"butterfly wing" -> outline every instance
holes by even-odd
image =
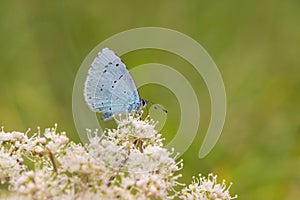
[[[84,93],[85,99],[87,103],[92,110],[96,112],[104,112],[103,119],[109,119],[113,114],[127,110],[129,111],[136,110],[140,108],[139,104],[140,100],[135,84],[125,65],[118,56],[115,55],[115,53],[107,48],[104,48],[98,55],[95,59],[90,68],[88,74],[85,84]]]

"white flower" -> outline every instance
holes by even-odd
[[[24,170],[24,166],[19,163],[23,160],[21,156],[17,155],[15,155],[12,153],[13,149],[10,149],[8,150],[3,147],[1,147],[0,150],[0,179],[1,183],[4,183],[8,181],[10,177],[12,177],[18,174],[22,171]]]
[[[1,143],[1,142],[6,141],[12,140],[13,136],[10,134],[6,133],[2,130],[0,133],[0,145]]]
[[[207,178],[199,174],[199,178],[197,178],[193,177],[193,182],[187,187],[182,190],[182,195],[181,193],[180,198],[185,200],[189,199],[202,200],[225,200],[236,199],[237,195],[231,197],[229,190],[232,184],[231,184],[227,187],[225,183],[225,180],[223,180],[222,184],[217,183],[217,175],[209,174]]]
[[[84,166],[89,164],[89,157],[90,157],[83,146],[72,143],[71,142],[67,149],[66,147],[65,153],[57,158],[61,165],[61,171],[67,171],[72,173],[77,172]]]
[[[46,143],[46,139],[45,138],[41,138],[40,137],[36,138],[36,143],[45,144]]]
[[[130,115],[126,118],[118,121],[118,128],[111,130],[105,130],[103,137],[99,137],[96,132],[87,131],[91,143],[84,145],[70,142],[65,132],[57,133],[57,127],[45,129],[44,136],[41,136],[39,127],[37,133],[29,138],[26,133],[16,132],[7,133],[2,130],[0,135],[0,178],[2,183],[9,183],[9,191],[17,193],[10,198],[23,199],[51,199],[56,200],[63,199],[67,200],[80,199],[96,200],[101,199],[173,199],[177,197],[184,199],[193,199],[206,200],[210,199],[227,200],[235,198],[230,196],[229,191],[230,186],[226,187],[225,182],[218,184],[215,176],[209,175],[207,179],[203,177],[195,178],[191,184],[180,191],[173,189],[183,185],[177,182],[181,175],[177,172],[183,168],[182,161],[175,161],[177,155],[163,147],[163,138],[154,128],[156,123],[152,119],[140,120],[139,116]],[[26,158],[27,162],[23,164],[23,158]],[[28,161],[32,167],[27,167]]]
[[[35,153],[40,154],[44,153],[45,151],[43,147],[39,146],[35,146],[34,151]]]
[[[12,139],[15,140],[20,140],[24,138],[25,137],[24,133],[19,132],[15,131],[14,131],[10,134],[12,135]]]

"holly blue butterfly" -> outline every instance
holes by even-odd
[[[85,100],[90,108],[95,112],[105,112],[101,119],[103,120],[107,120],[113,117],[114,114],[123,112],[124,111],[132,112],[133,111],[141,111],[142,107],[146,106],[148,102],[144,99],[140,99],[136,86],[130,74],[125,65],[117,55],[111,50],[106,48],[99,52],[97,56],[94,60],[88,72],[87,78],[85,82],[84,93]]]

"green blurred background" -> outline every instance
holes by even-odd
[[[210,104],[209,97],[205,84],[200,76],[196,76],[192,67],[182,59],[168,53],[155,50],[142,50],[126,54],[122,58],[129,68],[148,62],[156,62],[166,64],[178,70],[190,81],[197,93],[201,110],[200,131],[189,150],[184,154],[183,182],[189,182],[192,176],[199,173],[206,174],[210,172],[218,174],[220,179],[234,182],[232,189],[233,193],[237,193],[241,199],[250,200],[256,199],[293,200],[300,198],[300,119],[299,115],[300,89],[300,2],[296,0],[261,0],[199,1],[195,0],[187,1],[168,0],[164,1],[82,1],[75,0],[45,1],[30,1],[0,1],[0,82],[1,95],[0,102],[0,125],[5,126],[5,131],[16,130],[25,131],[29,128],[42,127],[50,127],[57,122],[61,131],[66,131],[73,140],[79,142],[72,116],[72,89],[77,70],[85,57],[97,44],[114,34],[136,27],[155,26],[173,29],[188,35],[196,40],[207,50],[218,66],[224,80],[228,100],[226,124],[220,139],[211,153],[203,159],[199,160],[197,155],[210,119]],[[140,88],[141,96],[164,105],[170,112],[167,123],[162,132],[169,142],[172,138],[172,133],[176,132],[180,114],[176,98],[166,89],[155,85]]]

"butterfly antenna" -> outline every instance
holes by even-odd
[[[148,103],[153,105],[155,106],[154,107],[155,109],[159,108],[160,109],[166,113],[168,113],[168,111],[162,107],[158,105],[154,105],[155,104],[155,103],[148,100],[147,101]]]

